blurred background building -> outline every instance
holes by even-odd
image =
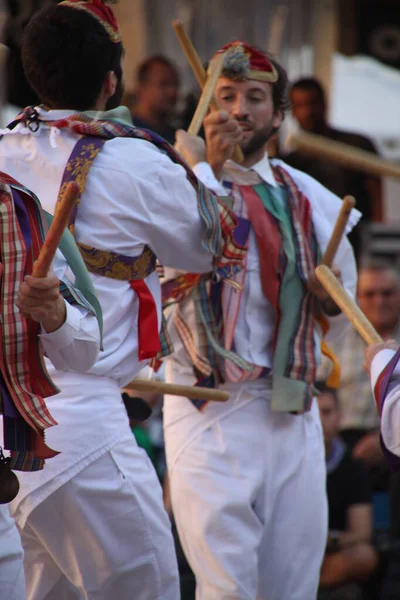
[[[172,18],[182,20],[202,60],[206,61],[216,49],[232,39],[241,38],[279,55],[292,80],[305,76],[314,75],[321,81],[327,93],[330,124],[334,127],[359,133],[371,138],[382,157],[400,162],[400,11],[399,0],[226,0],[120,0],[114,7],[121,26],[126,50],[125,65],[125,82],[128,101],[134,101],[135,85],[135,69],[142,60],[150,55],[164,55],[175,65],[179,73],[180,93],[177,110],[181,110],[183,100],[190,92],[196,97],[198,89],[186,60],[181,51],[171,25]],[[19,54],[22,31],[25,25],[36,10],[58,0],[0,0],[0,24],[3,30],[3,40],[9,49],[4,71],[7,86],[2,86],[4,99],[12,108],[2,118],[3,125],[15,107],[33,103],[37,100],[23,77]],[[384,184],[384,221],[392,228],[377,226],[372,228],[369,243],[374,253],[400,256],[400,245],[396,241],[400,226],[400,181],[385,179]],[[295,125],[289,117],[283,135]]]

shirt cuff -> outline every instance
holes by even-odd
[[[66,307],[66,318],[63,324],[56,330],[50,333],[46,333],[41,327],[40,339],[45,349],[48,344],[55,351],[60,350],[70,345],[77,336],[77,332],[80,328],[80,324],[81,316],[80,312],[64,300]]]
[[[219,181],[217,180],[211,167],[207,162],[199,162],[193,167],[193,171],[198,179],[207,187],[213,191],[218,195],[226,195],[227,193],[225,189]]]
[[[370,373],[371,383],[372,389],[374,390],[378,379],[382,372],[396,353],[394,350],[388,349],[384,349],[377,353],[374,357],[371,364],[371,369]],[[393,372],[393,376],[400,376],[400,366],[398,363]]]

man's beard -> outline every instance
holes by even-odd
[[[275,131],[274,127],[270,124],[265,127],[254,132],[253,136],[246,142],[242,142],[240,145],[244,155],[246,157],[257,151],[265,146],[269,139],[274,135]]]
[[[114,94],[107,101],[106,106],[106,110],[111,110],[121,105],[122,100],[124,93],[124,86],[122,74],[117,74],[118,79],[117,86]]]

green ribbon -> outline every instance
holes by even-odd
[[[75,277],[74,287],[79,290],[94,312],[99,325],[101,340],[101,350],[102,348],[103,326],[103,320],[102,309],[97,297],[94,286],[78,248],[72,235],[66,228],[59,243],[59,249],[65,258]],[[44,210],[48,226],[49,228],[54,217]]]
[[[293,337],[298,327],[300,317],[301,305],[304,294],[304,285],[299,276],[296,264],[296,251],[293,236],[294,235],[286,193],[284,188],[280,186],[274,187],[263,184],[253,186],[259,196],[266,210],[277,220],[287,261],[280,288],[279,303],[281,314],[276,345],[273,358],[272,381],[272,397],[271,406],[272,410],[286,412],[303,411],[305,403],[308,386],[306,382],[289,378],[286,373],[290,355],[290,349]]]

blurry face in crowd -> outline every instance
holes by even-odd
[[[179,87],[179,81],[178,76],[175,70],[169,66],[162,63],[157,62],[152,65],[149,73],[147,79],[140,84],[139,89],[139,94],[142,100],[148,104],[152,111],[159,115],[169,115],[174,108],[178,99]]]
[[[328,447],[339,431],[340,417],[340,411],[336,400],[332,393],[328,392],[322,392],[318,397],[318,401],[321,421],[323,430],[325,445]]]
[[[273,104],[272,87],[270,83],[253,80],[237,81],[222,77],[218,79],[216,90],[216,96],[221,107],[237,120],[243,132],[243,141],[241,145],[244,155],[247,156],[263,147],[272,135],[274,129],[278,129],[282,121],[282,113],[276,113]]]
[[[371,270],[361,269],[359,273],[358,286],[358,300],[360,307],[377,330],[390,330],[396,327],[400,314],[400,290],[399,281],[396,273],[389,270],[375,271]]]
[[[318,132],[325,125],[325,106],[320,96],[316,90],[309,90],[299,88],[291,90],[290,97],[292,108],[292,114],[302,129],[311,132]]]

